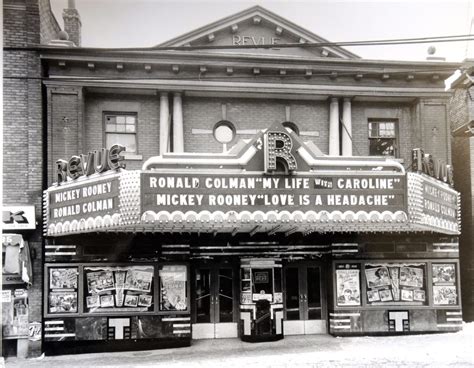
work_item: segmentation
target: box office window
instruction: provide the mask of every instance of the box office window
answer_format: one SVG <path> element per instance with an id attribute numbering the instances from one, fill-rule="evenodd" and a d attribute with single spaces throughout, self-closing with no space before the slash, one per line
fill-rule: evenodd
<path id="1" fill-rule="evenodd" d="M 160 311 L 186 311 L 188 307 L 187 280 L 187 267 L 183 265 L 166 265 L 159 268 L 159 285 Z"/>
<path id="2" fill-rule="evenodd" d="M 368 125 L 369 135 L 369 155 L 374 156 L 391 156 L 396 157 L 398 153 L 397 146 L 397 120 L 385 120 L 369 119 Z"/>
<path id="3" fill-rule="evenodd" d="M 48 278 L 47 284 L 48 290 L 48 313 L 53 314 L 64 313 L 73 314 L 78 312 L 78 267 L 49 267 L 47 276 Z"/>
<path id="4" fill-rule="evenodd" d="M 137 153 L 137 138 L 136 134 L 137 130 L 137 115 L 133 113 L 121 114 L 111 113 L 107 113 L 104 115 L 105 125 L 106 147 L 108 148 L 117 143 L 126 147 L 126 152 L 133 153 Z"/>
<path id="5" fill-rule="evenodd" d="M 456 278 L 456 265 L 453 263 L 432 263 L 433 300 L 434 305 L 458 305 L 458 300 Z"/>
<path id="6" fill-rule="evenodd" d="M 399 305 L 403 304 L 410 305 L 427 305 L 426 290 L 426 263 L 382 263 L 380 264 L 366 264 L 365 269 L 365 277 L 367 285 L 367 305 L 380 305 L 386 304 Z"/>
<path id="7" fill-rule="evenodd" d="M 84 295 L 85 299 L 84 308 L 84 312 L 92 313 L 109 312 L 145 312 L 152 311 L 154 302 L 153 298 L 154 266 L 120 266 L 102 267 L 84 267 Z"/>

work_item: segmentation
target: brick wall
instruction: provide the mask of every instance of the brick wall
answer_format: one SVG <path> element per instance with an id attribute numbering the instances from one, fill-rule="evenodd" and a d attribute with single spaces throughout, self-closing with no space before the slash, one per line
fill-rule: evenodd
<path id="1" fill-rule="evenodd" d="M 461 192 L 461 227 L 460 248 L 461 282 L 463 310 L 463 317 L 465 321 L 474 321 L 474 254 L 472 245 L 474 228 L 474 207 L 474 200 L 473 196 L 474 192 L 474 182 L 471 175 L 474 171 L 474 137 L 457 137 L 453 139 L 453 159 L 455 188 Z"/>
<path id="2" fill-rule="evenodd" d="M 36 257 L 33 261 L 33 286 L 29 288 L 29 315 L 30 321 L 41 321 L 42 299 L 42 226 L 41 199 L 43 166 L 42 119 L 41 71 L 39 57 L 36 52 L 24 50 L 11 50 L 5 49 L 3 53 L 3 70 L 4 74 L 3 87 L 3 203 L 14 205 L 34 205 L 36 210 L 37 230 L 32 233 L 22 234 L 29 244 Z M 36 0 L 20 0 L 16 1 L 7 0 L 3 2 L 3 27 L 4 47 L 24 47 L 40 43 L 39 8 Z M 41 354 L 41 342 L 29 342 L 29 356 L 35 356 Z"/>
<path id="3" fill-rule="evenodd" d="M 41 44 L 48 44 L 51 40 L 58 39 L 58 33 L 62 30 L 52 12 L 50 4 L 50 0 L 39 0 L 40 24 L 40 38 Z"/>
<path id="4" fill-rule="evenodd" d="M 81 46 L 81 26 L 82 28 L 79 12 L 75 9 L 71 9 L 67 8 L 63 10 L 64 30 L 69 34 L 69 40 L 73 42 L 77 46 Z"/>
<path id="5" fill-rule="evenodd" d="M 85 99 L 85 121 L 84 152 L 105 147 L 105 142 L 103 116 L 104 112 L 118 112 L 137 113 L 137 126 L 138 154 L 142 156 L 142 160 L 125 160 L 128 170 L 141 169 L 142 163 L 150 157 L 159 155 L 159 96 L 108 95 L 88 94 Z"/>
<path id="6" fill-rule="evenodd" d="M 184 130 L 185 152 L 222 152 L 222 145 L 215 140 L 212 133 L 204 134 L 193 134 L 192 129 L 202 129 L 212 131 L 216 123 L 223 119 L 222 112 L 222 104 L 226 105 L 226 117 L 235 127 L 237 131 L 244 130 L 266 129 L 275 123 L 283 123 L 286 119 L 286 106 L 290 106 L 290 121 L 297 125 L 300 131 L 319 131 L 319 137 L 303 136 L 305 141 L 312 141 L 324 152 L 328 153 L 328 102 L 314 101 L 300 102 L 280 100 L 248 99 L 203 98 L 183 97 Z M 230 145 L 234 144 L 239 139 L 249 139 L 255 134 L 239 134 Z"/>

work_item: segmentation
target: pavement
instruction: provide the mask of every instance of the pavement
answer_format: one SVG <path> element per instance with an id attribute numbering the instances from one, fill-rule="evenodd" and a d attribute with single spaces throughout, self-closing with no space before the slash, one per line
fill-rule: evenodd
<path id="1" fill-rule="evenodd" d="M 404 368 L 409 367 L 474 367 L 474 322 L 458 333 L 399 336 L 355 337 L 337 338 L 327 335 L 287 336 L 282 340 L 274 342 L 252 343 L 243 342 L 239 339 L 193 340 L 191 347 L 142 351 L 51 356 L 28 359 L 7 358 L 4 365 L 9 368 L 29 367 L 27 368 L 122 367 L 210 368 L 214 367 L 225 368 L 249 367 L 270 368 L 287 368 L 372 367 Z"/>

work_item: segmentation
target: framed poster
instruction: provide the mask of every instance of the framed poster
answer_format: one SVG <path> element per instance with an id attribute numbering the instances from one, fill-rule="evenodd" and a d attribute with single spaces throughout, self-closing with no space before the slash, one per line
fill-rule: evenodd
<path id="1" fill-rule="evenodd" d="M 423 287 L 423 269 L 415 267 L 400 267 L 400 285 L 404 286 L 415 287 L 419 288 Z"/>
<path id="2" fill-rule="evenodd" d="M 414 300 L 417 301 L 425 302 L 426 299 L 426 295 L 424 290 L 414 290 Z"/>
<path id="3" fill-rule="evenodd" d="M 385 286 L 389 286 L 391 284 L 391 280 L 388 269 L 388 268 L 384 266 L 382 267 L 370 268 L 365 270 L 365 273 L 367 282 L 367 286 L 370 288 Z"/>
<path id="4" fill-rule="evenodd" d="M 387 289 L 381 289 L 383 290 L 379 290 L 380 300 L 383 302 L 393 301 L 393 299 L 392 295 L 391 290 Z"/>
<path id="5" fill-rule="evenodd" d="M 49 304 L 48 308 L 50 313 L 77 313 L 78 311 L 77 304 L 77 291 L 53 291 L 49 293 Z"/>
<path id="6" fill-rule="evenodd" d="M 48 281 L 46 281 L 47 293 L 47 312 L 51 314 L 74 314 L 78 313 L 78 279 L 79 271 L 78 267 L 69 267 L 64 266 L 60 267 L 47 267 L 47 273 Z"/>
<path id="7" fill-rule="evenodd" d="M 406 301 L 413 301 L 414 299 L 414 291 L 410 289 L 401 289 L 401 300 Z"/>
<path id="8" fill-rule="evenodd" d="M 338 306 L 357 306 L 361 304 L 360 295 L 360 269 L 336 269 L 336 281 L 337 293 L 336 297 Z"/>
<path id="9" fill-rule="evenodd" d="M 454 285 L 456 281 L 456 269 L 455 264 L 432 264 L 433 283 L 438 284 L 443 283 L 452 284 Z"/>
<path id="10" fill-rule="evenodd" d="M 435 305 L 457 305 L 457 293 L 456 286 L 442 285 L 434 285 L 433 288 L 433 299 Z"/>
<path id="11" fill-rule="evenodd" d="M 371 302 L 375 302 L 380 301 L 380 297 L 379 292 L 378 290 L 368 290 L 367 293 L 368 297 L 368 301 Z"/>
<path id="12" fill-rule="evenodd" d="M 76 267 L 70 268 L 55 268 L 51 267 L 49 270 L 49 289 L 77 289 L 78 275 L 78 270 Z"/>
<path id="13" fill-rule="evenodd" d="M 365 274 L 367 285 L 367 303 L 377 305 L 385 304 L 396 305 L 410 304 L 415 305 L 422 305 L 426 304 L 426 285 L 425 276 L 426 264 L 422 263 L 393 263 L 389 262 L 376 264 L 366 263 L 364 275 Z"/>
<path id="14" fill-rule="evenodd" d="M 184 311 L 188 309 L 187 288 L 187 267 L 183 265 L 167 265 L 161 267 L 159 271 L 160 289 L 160 311 Z"/>
<path id="15" fill-rule="evenodd" d="M 153 285 L 154 283 L 154 266 L 148 265 L 132 265 L 128 266 L 84 266 L 84 285 L 85 313 L 136 312 L 148 312 L 153 311 L 154 305 Z"/>

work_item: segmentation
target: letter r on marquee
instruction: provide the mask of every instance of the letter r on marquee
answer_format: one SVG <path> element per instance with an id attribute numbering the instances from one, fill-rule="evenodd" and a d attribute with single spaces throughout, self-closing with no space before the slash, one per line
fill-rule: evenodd
<path id="1" fill-rule="evenodd" d="M 293 145 L 290 135 L 285 132 L 279 131 L 277 132 L 268 132 L 264 135 L 265 147 L 265 153 L 264 157 L 265 169 L 267 172 L 276 170 L 277 162 L 277 158 L 283 161 L 287 167 L 288 171 L 293 171 L 297 169 L 297 163 L 295 158 L 291 152 Z"/>

